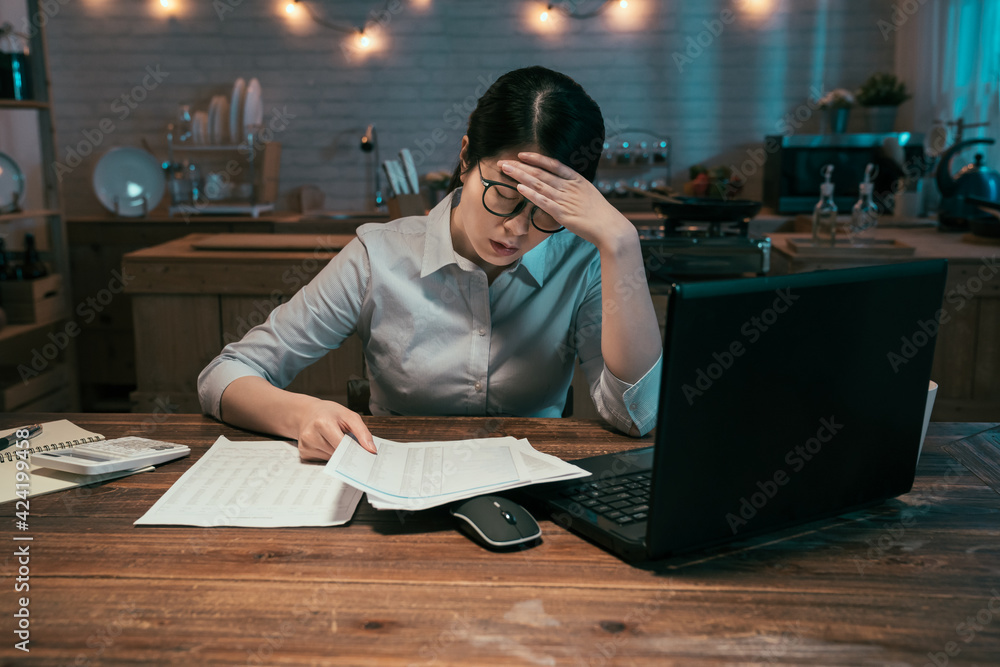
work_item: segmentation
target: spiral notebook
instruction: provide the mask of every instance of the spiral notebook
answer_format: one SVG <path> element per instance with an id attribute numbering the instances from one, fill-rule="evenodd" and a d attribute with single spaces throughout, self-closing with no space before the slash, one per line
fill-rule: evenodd
<path id="1" fill-rule="evenodd" d="M 0 451 L 0 503 L 5 503 L 21 498 L 25 486 L 18 487 L 16 460 L 26 455 L 18 452 L 36 453 L 58 450 L 104 439 L 103 435 L 88 431 L 67 420 L 59 420 L 42 423 L 42 433 L 29 441 L 31 446 L 23 450 L 13 446 Z M 30 486 L 28 497 L 32 497 L 87 485 L 99 483 L 108 480 L 154 469 L 152 466 L 137 469 L 98 475 L 82 475 L 49 469 L 31 464 L 30 469 Z M 0 437 L 14 433 L 15 429 L 0 430 Z"/>

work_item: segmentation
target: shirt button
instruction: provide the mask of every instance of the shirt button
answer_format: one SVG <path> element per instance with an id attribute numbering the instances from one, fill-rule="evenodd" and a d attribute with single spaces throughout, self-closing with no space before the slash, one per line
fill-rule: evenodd
<path id="1" fill-rule="evenodd" d="M 476 390 L 477 391 L 481 391 L 482 387 L 482 383 L 477 381 L 474 386 Z"/>
<path id="2" fill-rule="evenodd" d="M 632 410 L 636 410 L 638 406 L 637 407 L 637 403 L 634 402 L 630 404 L 630 409 Z"/>
<path id="3" fill-rule="evenodd" d="M 484 336 L 485 334 L 486 333 L 484 328 L 480 328 L 478 331 L 478 332 L 480 336 Z"/>

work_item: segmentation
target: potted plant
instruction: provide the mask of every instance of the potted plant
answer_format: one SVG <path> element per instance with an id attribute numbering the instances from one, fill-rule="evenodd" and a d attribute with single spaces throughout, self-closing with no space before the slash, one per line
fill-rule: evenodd
<path id="1" fill-rule="evenodd" d="M 893 131 L 899 104 L 900 105 L 912 96 L 906 91 L 906 84 L 890 73 L 875 73 L 869 77 L 856 92 L 855 96 L 858 104 L 865 108 L 869 131 L 876 133 L 887 133 Z"/>
<path id="2" fill-rule="evenodd" d="M 851 109 L 855 102 L 855 96 L 848 90 L 841 88 L 826 93 L 818 102 L 820 109 L 825 110 L 826 127 L 833 132 L 840 134 L 846 131 Z"/>

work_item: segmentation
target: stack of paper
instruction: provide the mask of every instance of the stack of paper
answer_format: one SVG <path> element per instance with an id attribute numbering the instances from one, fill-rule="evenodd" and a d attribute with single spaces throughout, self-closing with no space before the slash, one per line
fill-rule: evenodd
<path id="1" fill-rule="evenodd" d="M 361 497 L 361 492 L 324 474 L 322 466 L 302 462 L 295 444 L 277 441 L 231 441 L 221 435 L 210 449 L 184 473 L 144 516 L 135 521 L 135 525 L 161 525 L 267 527 L 329 526 L 344 524 L 350 520 Z"/>
<path id="2" fill-rule="evenodd" d="M 536 451 L 528 441 L 507 436 L 466 440 L 410 443 L 401 443 L 374 437 L 378 455 L 365 451 L 353 438 L 345 437 L 327 464 L 325 472 L 366 493 L 369 501 L 375 509 L 420 510 L 475 496 L 532 484 L 588 476 L 589 472 L 555 457 Z"/>

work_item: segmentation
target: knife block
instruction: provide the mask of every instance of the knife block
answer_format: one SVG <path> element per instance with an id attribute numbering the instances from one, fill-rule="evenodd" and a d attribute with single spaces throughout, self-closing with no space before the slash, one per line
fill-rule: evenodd
<path id="1" fill-rule="evenodd" d="M 426 204 L 421 194 L 401 194 L 391 198 L 386 201 L 391 219 L 415 215 L 425 215 L 427 211 Z"/>

